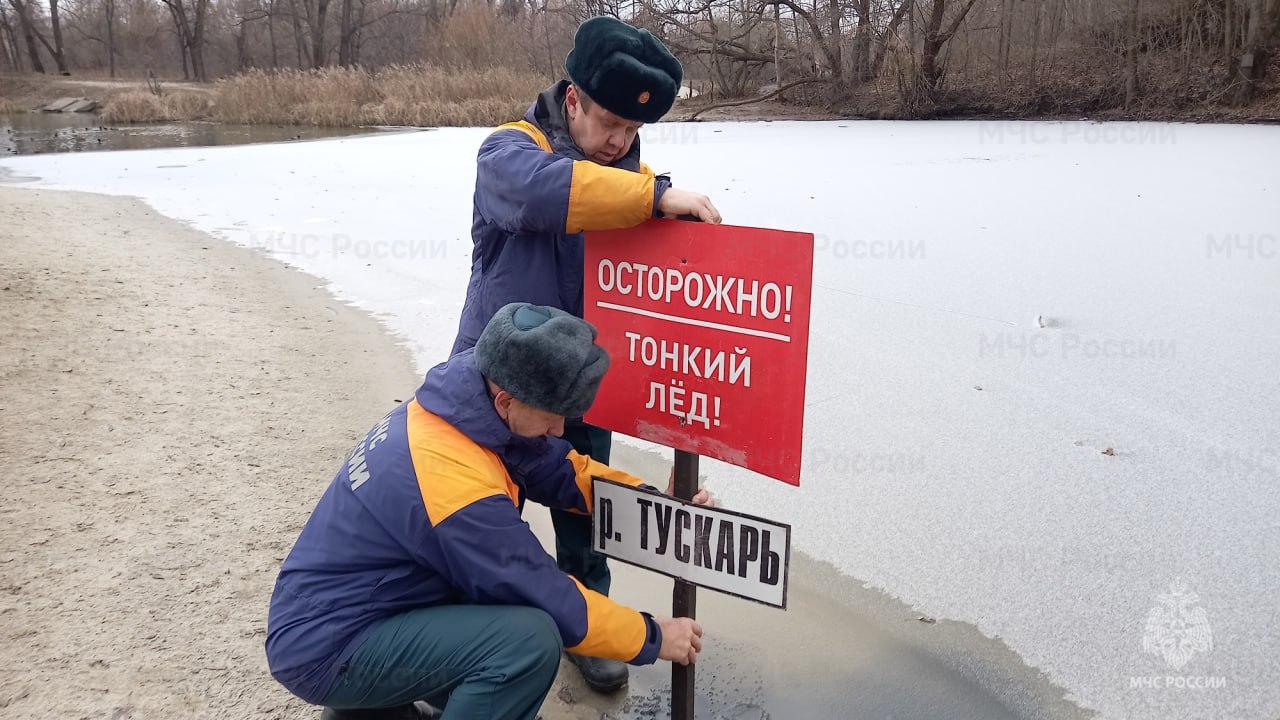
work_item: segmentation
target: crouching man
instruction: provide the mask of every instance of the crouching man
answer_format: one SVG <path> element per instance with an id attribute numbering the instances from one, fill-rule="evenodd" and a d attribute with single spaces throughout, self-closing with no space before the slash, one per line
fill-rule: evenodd
<path id="1" fill-rule="evenodd" d="M 272 675 L 296 696 L 324 707 L 324 718 L 421 718 L 441 707 L 447 720 L 532 720 L 554 681 L 562 649 L 642 665 L 661 659 L 688 665 L 701 651 L 701 626 L 690 618 L 658 618 L 618 604 L 561 571 L 520 517 L 519 494 L 550 507 L 590 513 L 592 475 L 640 487 L 642 481 L 575 452 L 560 437 L 566 417 L 580 417 L 589 409 L 610 362 L 591 324 L 552 307 L 512 302 L 491 318 L 476 345 L 429 371 L 414 398 L 385 416 L 348 455 L 283 563 L 270 603 L 266 652 Z"/>

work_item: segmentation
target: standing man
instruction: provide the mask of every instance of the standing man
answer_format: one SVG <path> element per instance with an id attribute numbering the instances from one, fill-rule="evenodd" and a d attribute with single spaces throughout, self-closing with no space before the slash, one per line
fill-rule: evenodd
<path id="1" fill-rule="evenodd" d="M 656 176 L 640 159 L 639 128 L 664 116 L 673 104 L 682 81 L 682 65 L 651 33 L 610 17 L 595 17 L 581 24 L 565 64 L 569 77 L 541 93 L 520 121 L 498 127 L 479 148 L 473 211 L 473 267 L 453 353 L 472 347 L 494 311 L 510 302 L 523 301 L 559 308 L 579 317 L 583 316 L 583 231 L 632 227 L 653 217 L 691 215 L 704 222 L 720 223 L 720 214 L 705 195 L 675 188 L 667 176 Z M 558 566 L 593 591 L 608 595 L 611 574 L 604 558 L 590 550 L 590 518 L 553 509 Z M 627 683 L 627 666 L 622 662 L 569 652 L 590 687 L 603 693 L 615 690 Z M 609 463 L 611 434 L 571 416 L 566 422 L 564 437 L 576 451 L 603 463 Z"/>
<path id="2" fill-rule="evenodd" d="M 419 720 L 443 707 L 445 720 L 532 720 L 553 683 L 563 647 L 640 665 L 662 659 L 683 664 L 694 663 L 701 648 L 702 627 L 691 618 L 654 618 L 587 589 L 560 570 L 519 515 L 520 496 L 591 517 L 593 475 L 658 492 L 636 478 L 572 451 L 560 437 L 566 416 L 581 416 L 590 407 L 610 361 L 590 324 L 558 309 L 514 302 L 496 312 L 474 347 L 431 369 L 412 399 L 389 412 L 350 452 L 310 516 L 281 569 L 271 599 L 265 648 L 272 675 L 299 698 L 325 706 L 324 720 Z M 711 504 L 706 493 L 699 493 L 694 504 Z"/>

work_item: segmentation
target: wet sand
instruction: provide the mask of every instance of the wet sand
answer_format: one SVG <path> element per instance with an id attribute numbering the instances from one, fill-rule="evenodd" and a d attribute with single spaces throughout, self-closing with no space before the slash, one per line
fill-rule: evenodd
<path id="1" fill-rule="evenodd" d="M 0 293 L 6 313 L 1 314 L 0 463 L 20 470 L 0 487 L 0 661 L 9 670 L 0 681 L 0 709 L 6 718 L 84 717 L 89 718 L 313 718 L 320 711 L 293 698 L 269 677 L 262 651 L 268 597 L 280 562 L 349 445 L 393 404 L 409 396 L 420 380 L 407 353 L 373 318 L 335 300 L 311 277 L 160 216 L 136 200 L 74 193 L 0 188 Z M 1078 718 L 1087 716 L 1000 643 L 963 624 L 923 620 L 909 608 L 798 554 L 792 557 L 788 610 L 781 611 L 708 591 L 699 592 L 699 615 L 708 633 L 698 672 L 699 718 Z M 541 713 L 546 720 L 666 717 L 669 701 L 669 664 L 632 669 L 631 687 L 607 697 L 589 692 L 567 662 Z M 615 562 L 613 595 L 622 602 L 660 614 L 669 609 L 671 580 Z M 667 459 L 615 444 L 616 465 L 653 479 L 666 478 Z M 552 538 L 545 509 L 530 507 L 526 517 L 549 548 Z"/>
<path id="2" fill-rule="evenodd" d="M 786 611 L 706 590 L 698 591 L 698 615 L 706 634 L 697 669 L 697 717 L 736 720 L 832 718 L 888 720 L 1017 720 L 1034 718 L 1072 720 L 1093 717 L 1064 698 L 1063 692 L 999 641 L 988 638 L 967 624 L 929 618 L 793 549 Z M 600 717 L 639 719 L 670 716 L 670 665 L 661 664 L 633 669 L 629 691 L 608 699 L 592 693 L 577 682 L 568 682 L 571 692 L 549 699 L 546 707 L 586 705 L 590 709 L 571 717 L 594 720 Z M 672 580 L 616 561 L 611 596 L 637 608 L 670 608 Z M 666 458 L 614 443 L 613 465 L 647 478 L 665 477 L 671 465 Z M 539 507 L 530 522 L 549 529 L 549 521 Z M 554 536 L 540 530 L 545 544 Z"/>

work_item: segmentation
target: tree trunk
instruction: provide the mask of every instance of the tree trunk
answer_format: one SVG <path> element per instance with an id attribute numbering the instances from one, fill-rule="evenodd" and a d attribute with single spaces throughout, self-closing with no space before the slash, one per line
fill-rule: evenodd
<path id="1" fill-rule="evenodd" d="M 794 7 L 792 8 L 792 25 L 795 35 L 795 40 L 796 54 L 799 61 L 803 61 L 802 32 L 801 34 L 799 19 Z"/>
<path id="2" fill-rule="evenodd" d="M 60 75 L 69 75 L 65 59 L 65 54 L 59 16 L 58 0 L 49 0 L 51 30 L 54 40 L 54 49 L 52 53 Z"/>
<path id="3" fill-rule="evenodd" d="M 914 49 L 916 46 L 918 34 L 915 19 L 916 13 L 910 10 L 907 14 L 907 43 L 908 47 Z M 915 0 L 904 0 L 904 5 L 909 6 L 915 6 Z"/>
<path id="4" fill-rule="evenodd" d="M 781 87 L 780 50 L 780 6 L 775 4 L 774 53 L 775 87 Z"/>
<path id="5" fill-rule="evenodd" d="M 857 26 L 852 46 L 850 74 L 853 80 L 860 83 L 870 81 L 873 77 L 870 72 L 872 63 L 872 20 L 870 16 L 871 8 L 870 0 L 857 0 L 856 12 L 857 16 Z"/>
<path id="6" fill-rule="evenodd" d="M 1248 13 L 1245 38 L 1238 57 L 1234 59 L 1236 89 L 1234 100 L 1237 105 L 1245 105 L 1252 101 L 1259 83 L 1264 79 L 1266 69 L 1270 59 L 1269 35 L 1276 34 L 1272 24 L 1280 24 L 1280 18 L 1271 18 L 1272 6 L 1265 0 L 1251 0 Z"/>
<path id="7" fill-rule="evenodd" d="M 22 71 L 21 55 L 12 23 L 4 6 L 0 4 L 0 46 L 4 51 L 6 62 L 16 71 Z"/>
<path id="8" fill-rule="evenodd" d="M 235 40 L 237 59 L 237 71 L 243 72 L 251 68 L 253 65 L 252 55 L 248 48 L 247 35 L 247 30 L 248 22 L 242 15 L 239 19 Z"/>
<path id="9" fill-rule="evenodd" d="M 115 25 L 115 0 L 104 0 L 104 10 L 106 23 L 108 56 L 109 60 L 109 76 L 114 79 L 116 74 L 116 53 L 114 29 Z"/>
<path id="10" fill-rule="evenodd" d="M 1235 59 L 1235 34 L 1234 30 L 1235 26 L 1234 10 L 1235 0 L 1225 0 L 1225 6 L 1223 26 L 1223 56 L 1229 67 L 1233 64 Z"/>
<path id="11" fill-rule="evenodd" d="M 1055 0 L 1050 15 L 1050 19 L 1048 39 L 1048 50 L 1039 77 L 1052 77 L 1056 59 L 1057 46 L 1062 32 L 1065 10 L 1065 0 Z M 1034 87 L 1039 88 L 1038 78 Z"/>
<path id="12" fill-rule="evenodd" d="M 920 78 L 924 90 L 931 94 L 941 89 L 943 79 L 945 74 L 941 54 L 944 47 L 954 36 L 977 0 L 969 0 L 958 12 L 948 25 L 944 29 L 943 24 L 945 12 L 945 0 L 934 0 L 926 27 L 921 59 Z"/>
<path id="13" fill-rule="evenodd" d="M 842 77 L 843 71 L 841 40 L 841 27 L 842 11 L 840 5 L 840 0 L 829 0 L 830 23 L 827 38 L 829 46 L 828 54 L 832 64 L 832 77 L 838 79 Z"/>
<path id="14" fill-rule="evenodd" d="M 339 36 L 339 65 L 343 67 L 351 67 L 353 63 L 352 42 L 355 30 L 353 26 L 353 0 L 342 0 Z"/>
<path id="15" fill-rule="evenodd" d="M 267 22 L 270 47 L 272 70 L 279 69 L 278 49 L 276 37 L 274 29 L 275 7 L 275 0 L 268 0 L 267 9 Z"/>
<path id="16" fill-rule="evenodd" d="M 1029 73 L 1031 84 L 1034 88 L 1037 84 L 1037 76 L 1038 54 L 1040 46 L 1042 25 L 1041 16 L 1041 3 L 1034 3 L 1032 11 L 1034 14 L 1033 18 L 1032 39 Z"/>
<path id="17" fill-rule="evenodd" d="M 1000 68 L 1000 87 L 1006 87 L 1010 78 L 1009 67 L 1010 52 L 1013 29 L 1013 0 L 1002 0 L 999 20 L 1000 28 L 998 44 L 998 60 Z"/>
<path id="18" fill-rule="evenodd" d="M 298 0 L 290 0 L 291 14 L 292 23 L 295 37 L 295 47 L 297 54 L 297 67 L 300 69 L 310 65 L 310 50 L 306 42 L 306 37 L 303 31 L 301 19 L 298 9 Z"/>
<path id="19" fill-rule="evenodd" d="M 556 69 L 552 52 L 550 35 L 550 31 L 548 23 L 548 14 L 544 8 L 541 13 L 546 51 L 547 52 L 548 66 L 547 76 L 555 78 L 559 74 Z"/>
<path id="20" fill-rule="evenodd" d="M 721 79 L 720 64 L 720 57 L 717 51 L 717 36 L 718 30 L 712 12 L 712 5 L 708 3 L 707 10 L 707 21 L 711 35 L 711 56 L 713 71 L 711 93 L 710 99 L 714 102 L 716 95 L 716 89 L 717 85 Z"/>
<path id="21" fill-rule="evenodd" d="M 1124 105 L 1126 110 L 1131 109 L 1136 102 L 1139 90 L 1137 67 L 1137 59 L 1139 48 L 1139 25 L 1140 0 L 1131 0 L 1129 7 L 1128 20 L 1128 38 L 1125 56 L 1125 69 L 1124 73 L 1125 97 Z"/>
<path id="22" fill-rule="evenodd" d="M 318 69 L 324 67 L 327 63 L 327 59 L 325 47 L 325 25 L 328 7 L 330 0 L 317 0 L 315 14 L 311 18 L 311 28 L 312 67 Z"/>
<path id="23" fill-rule="evenodd" d="M 37 33 L 32 23 L 28 6 L 21 0 L 10 0 L 11 5 L 17 14 L 24 38 L 32 68 L 35 72 L 42 73 L 46 72 L 39 56 L 39 51 L 36 41 Z"/>
<path id="24" fill-rule="evenodd" d="M 350 43 L 350 61 L 352 66 L 356 67 L 360 65 L 364 30 L 368 25 L 365 20 L 366 16 L 367 4 L 364 0 L 361 0 L 353 22 Z"/>
<path id="25" fill-rule="evenodd" d="M 941 34 L 941 27 L 945 9 L 945 0 L 933 0 L 932 6 L 925 30 L 921 59 L 920 76 L 925 89 L 931 92 L 939 88 L 941 80 L 941 69 L 938 60 L 938 56 L 945 41 Z"/>
<path id="26" fill-rule="evenodd" d="M 915 0 L 902 0 L 884 31 L 876 35 L 876 48 L 869 71 L 870 78 L 873 79 L 879 75 L 886 59 L 890 42 L 896 35 L 896 30 L 904 19 L 908 19 L 909 27 L 912 22 L 910 18 L 914 16 L 913 9 Z M 914 31 L 909 30 L 909 37 L 914 37 Z M 913 41 L 908 44 L 914 48 Z"/>
<path id="27" fill-rule="evenodd" d="M 190 80 L 191 76 L 188 61 L 190 45 L 190 27 L 187 19 L 186 12 L 181 0 L 163 0 L 170 13 L 174 25 L 183 72 L 183 80 Z"/>
<path id="28" fill-rule="evenodd" d="M 203 56 L 205 23 L 207 15 L 208 0 L 195 0 L 194 10 L 195 16 L 192 26 L 189 51 L 191 56 L 192 68 L 196 80 L 202 82 L 208 80 Z"/>

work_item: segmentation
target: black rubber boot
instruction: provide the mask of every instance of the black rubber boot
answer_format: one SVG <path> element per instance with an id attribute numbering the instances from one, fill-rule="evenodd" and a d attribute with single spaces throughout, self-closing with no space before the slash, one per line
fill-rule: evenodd
<path id="1" fill-rule="evenodd" d="M 627 685 L 629 673 L 627 665 L 621 661 L 587 656 L 566 652 L 566 656 L 579 668 L 587 685 L 594 691 L 602 693 L 611 693 Z"/>
<path id="2" fill-rule="evenodd" d="M 320 720 L 437 720 L 442 717 L 442 712 L 425 703 L 420 702 L 391 708 L 365 709 L 346 709 L 324 708 Z"/>

